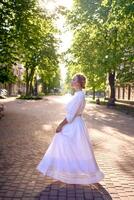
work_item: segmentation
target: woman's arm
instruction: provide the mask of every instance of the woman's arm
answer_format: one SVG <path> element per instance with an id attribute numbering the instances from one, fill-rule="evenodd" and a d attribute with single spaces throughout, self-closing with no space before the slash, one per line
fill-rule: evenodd
<path id="1" fill-rule="evenodd" d="M 76 96 L 75 97 L 71 103 L 70 108 L 66 115 L 64 120 L 59 124 L 56 130 L 56 132 L 60 132 L 62 129 L 62 127 L 68 123 L 71 123 L 74 119 L 80 106 L 81 106 L 82 101 L 83 103 L 84 97 L 84 96 L 80 94 L 79 94 Z"/>
<path id="2" fill-rule="evenodd" d="M 65 118 L 58 126 L 56 129 L 56 132 L 60 132 L 62 129 L 62 127 L 68 123 L 67 119 Z"/>

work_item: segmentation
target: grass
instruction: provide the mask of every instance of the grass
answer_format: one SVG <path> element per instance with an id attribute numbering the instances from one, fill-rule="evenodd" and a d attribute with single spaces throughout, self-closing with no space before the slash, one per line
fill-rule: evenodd
<path id="1" fill-rule="evenodd" d="M 19 97 L 17 97 L 17 99 L 28 100 L 40 100 L 44 97 L 42 96 L 38 96 L 40 95 L 36 96 L 32 96 L 26 95 L 22 95 Z"/>

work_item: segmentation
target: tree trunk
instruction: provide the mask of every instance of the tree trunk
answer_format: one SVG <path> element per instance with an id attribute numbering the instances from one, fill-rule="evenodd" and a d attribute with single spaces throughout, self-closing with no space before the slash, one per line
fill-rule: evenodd
<path id="1" fill-rule="evenodd" d="M 115 105 L 115 71 L 111 72 L 109 72 L 109 79 L 110 91 L 110 95 L 109 104 L 111 105 Z"/>
<path id="2" fill-rule="evenodd" d="M 35 71 L 35 67 L 33 67 L 32 69 L 31 67 L 31 72 L 29 76 L 30 82 L 30 95 L 33 95 L 34 91 L 33 90 L 33 80 Z"/>
<path id="3" fill-rule="evenodd" d="M 38 94 L 38 90 L 37 77 L 35 77 L 34 84 L 34 88 L 35 86 L 34 93 L 36 97 Z"/>
<path id="4" fill-rule="evenodd" d="M 26 67 L 26 95 L 29 95 L 29 80 L 28 67 Z"/>
<path id="5" fill-rule="evenodd" d="M 43 83 L 43 93 L 46 93 L 46 85 L 47 84 Z"/>
<path id="6" fill-rule="evenodd" d="M 26 69 L 26 95 L 32 95 L 32 91 L 33 93 L 32 88 L 33 90 L 32 84 L 35 71 L 35 67 L 30 68 L 30 73 L 28 70 L 28 66 Z"/>
<path id="7" fill-rule="evenodd" d="M 30 80 L 30 82 L 29 86 L 30 84 L 29 89 L 29 94 L 32 95 L 33 93 L 33 89 L 32 80 Z"/>
<path id="8" fill-rule="evenodd" d="M 95 87 L 93 87 L 93 101 L 95 98 Z"/>
<path id="9" fill-rule="evenodd" d="M 9 83 L 9 90 L 8 95 L 11 96 L 12 94 L 12 83 Z"/>
<path id="10" fill-rule="evenodd" d="M 128 85 L 128 100 L 130 100 L 131 96 L 131 85 Z"/>

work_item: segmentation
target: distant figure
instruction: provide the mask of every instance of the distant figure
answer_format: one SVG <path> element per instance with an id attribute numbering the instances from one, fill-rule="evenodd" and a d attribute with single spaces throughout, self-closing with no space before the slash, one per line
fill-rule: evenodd
<path id="1" fill-rule="evenodd" d="M 100 105 L 100 99 L 98 99 L 100 98 L 96 99 L 96 104 Z"/>
<path id="2" fill-rule="evenodd" d="M 48 176 L 61 181 L 65 183 L 72 184 L 88 184 L 97 183 L 103 179 L 104 175 L 97 164 L 94 154 L 88 131 L 82 116 L 83 111 L 85 107 L 85 95 L 82 90 L 85 86 L 86 80 L 84 76 L 78 73 L 72 80 L 71 85 L 74 90 L 75 88 L 75 93 L 70 101 L 67 105 L 66 109 L 67 113 L 64 120 L 59 124 L 56 130 L 56 133 L 50 145 L 42 159 L 37 168 L 44 176 Z"/>

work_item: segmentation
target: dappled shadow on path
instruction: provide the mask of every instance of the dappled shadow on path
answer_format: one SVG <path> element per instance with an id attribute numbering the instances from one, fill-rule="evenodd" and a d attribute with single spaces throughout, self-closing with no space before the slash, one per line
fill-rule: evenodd
<path id="1" fill-rule="evenodd" d="M 48 99 L 36 101 L 32 101 L 18 100 L 14 99 L 14 100 L 5 102 L 5 115 L 0 121 L 0 159 L 0 169 L 5 171 L 13 166 L 17 163 L 29 163 L 34 160 L 37 164 L 40 160 L 42 156 L 43 156 L 49 145 L 55 132 L 55 129 L 61 116 L 64 113 L 62 112 L 57 116 L 55 110 L 55 105 L 51 105 L 51 110 L 49 110 L 50 106 L 47 106 L 51 103 Z M 59 104 L 56 106 L 58 110 L 61 105 Z"/>
<path id="2" fill-rule="evenodd" d="M 134 178 L 134 172 L 133 168 L 134 154 L 134 148 L 130 151 L 131 150 L 127 151 L 127 150 L 128 149 L 123 146 L 122 145 L 119 153 L 119 159 L 116 159 L 115 162 L 117 166 L 118 166 L 121 171 L 125 172 L 127 176 L 131 177 L 132 181 Z"/>
<path id="3" fill-rule="evenodd" d="M 106 108 L 107 107 L 92 105 L 88 104 L 88 105 L 85 112 L 84 117 L 86 119 L 86 123 L 91 132 L 90 133 L 92 139 L 93 137 L 93 147 L 99 158 L 103 159 L 103 162 L 108 165 L 109 165 L 110 169 L 112 167 L 121 172 L 124 173 L 131 178 L 134 177 L 133 167 L 134 153 L 134 137 L 133 139 L 134 133 L 134 128 L 133 117 L 129 116 L 126 115 L 114 110 Z M 92 133 L 96 132 L 95 137 Z M 111 170 L 110 174 L 111 172 L 112 174 L 112 168 Z"/>
<path id="4" fill-rule="evenodd" d="M 95 200 L 99 199 L 102 200 L 112 200 L 112 198 L 106 189 L 100 184 L 94 184 L 86 186 L 82 185 L 68 184 L 63 183 L 59 181 L 56 181 L 51 184 L 44 186 L 44 188 L 41 192 L 36 195 L 34 199 L 36 200 L 41 199 L 39 200 L 47 199 L 64 200 L 75 200 L 79 199 L 82 200 L 86 199 Z"/>
<path id="5" fill-rule="evenodd" d="M 91 128 L 91 126 L 94 128 L 102 131 L 103 132 L 107 133 L 108 129 L 106 128 L 108 127 L 112 128 L 112 133 L 118 133 L 116 132 L 132 137 L 134 136 L 134 128 L 133 117 L 129 116 L 127 116 L 124 114 L 114 110 L 109 109 L 103 106 L 93 106 L 93 104 L 90 108 L 90 104 L 86 109 L 84 116 L 86 117 L 87 122 Z M 117 137 L 117 134 L 116 135 Z"/>
<path id="6" fill-rule="evenodd" d="M 1 142 L 0 149 L 1 151 L 0 158 L 4 156 L 4 160 L 2 160 L 1 164 L 1 168 L 5 173 L 7 169 L 15 166 L 15 164 L 21 167 L 26 165 L 27 163 L 32 167 L 37 165 L 41 159 L 48 147 L 55 133 L 55 129 L 57 125 L 64 117 L 65 113 L 63 108 L 64 106 L 64 101 L 54 97 L 51 99 L 47 98 L 47 99 L 36 101 L 29 101 L 17 100 L 10 102 L 6 103 L 5 117 L 0 120 L 0 127 L 1 125 L 0 134 Z M 133 118 L 121 113 L 114 110 L 108 109 L 103 106 L 94 106 L 89 104 L 86 108 L 84 113 L 84 117 L 86 121 L 88 127 L 95 130 L 95 138 L 93 146 L 99 157 L 98 161 L 99 160 L 104 163 L 104 167 L 109 165 L 114 166 L 113 160 L 117 164 L 118 168 L 130 176 L 133 176 L 132 162 L 133 158 L 133 153 L 128 151 L 133 144 L 134 127 Z M 115 144 L 115 140 L 112 141 L 114 135 L 119 141 L 120 142 Z M 99 134 L 103 134 L 102 135 L 98 137 Z M 103 160 L 105 159 L 109 161 Z"/>

